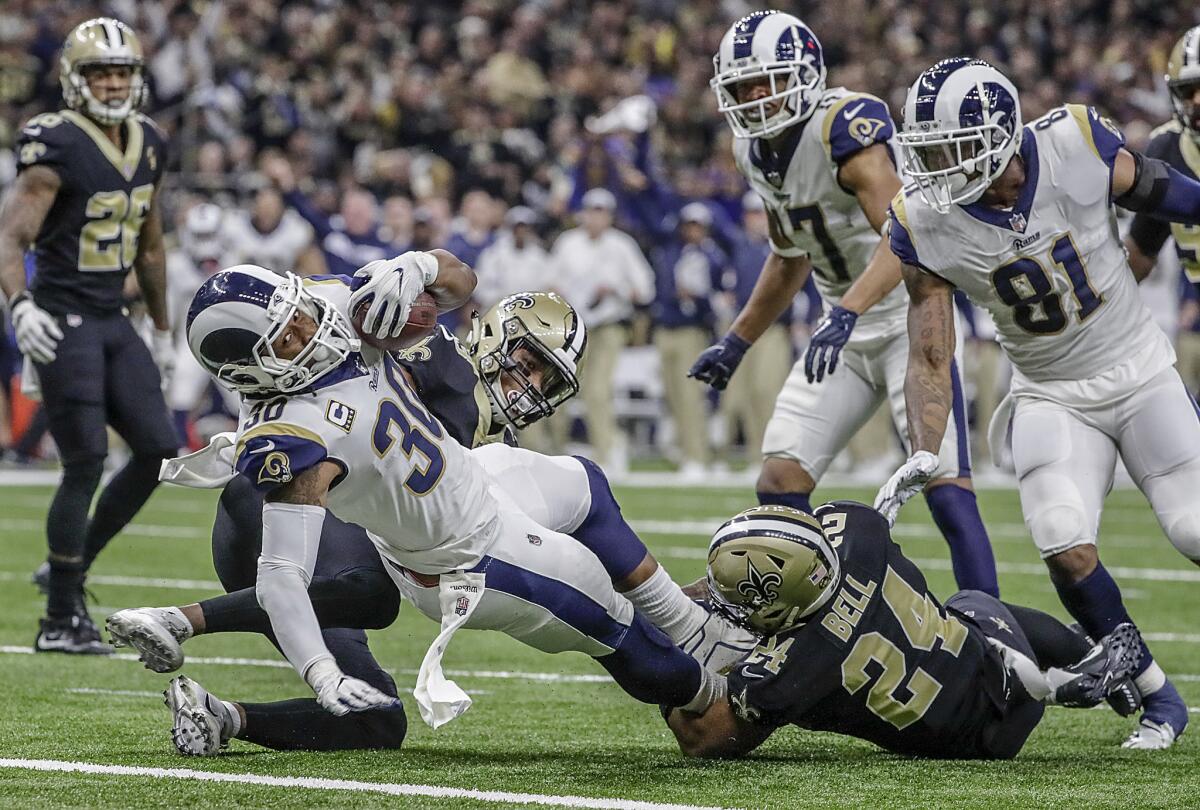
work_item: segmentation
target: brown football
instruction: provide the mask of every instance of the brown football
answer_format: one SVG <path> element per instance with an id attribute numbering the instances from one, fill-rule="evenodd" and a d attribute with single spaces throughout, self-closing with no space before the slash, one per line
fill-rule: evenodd
<path id="1" fill-rule="evenodd" d="M 353 314 L 353 324 L 357 333 L 364 343 L 382 351 L 395 351 L 409 348 L 432 334 L 437 324 L 438 308 L 435 300 L 429 292 L 421 291 L 411 306 L 408 320 L 397 337 L 381 339 L 364 332 L 362 325 L 371 301 L 366 300 L 359 304 Z"/>

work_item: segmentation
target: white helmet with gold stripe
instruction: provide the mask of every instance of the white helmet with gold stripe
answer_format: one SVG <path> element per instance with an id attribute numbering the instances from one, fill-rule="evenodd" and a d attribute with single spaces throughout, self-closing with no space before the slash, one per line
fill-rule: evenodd
<path id="1" fill-rule="evenodd" d="M 840 578 L 840 561 L 825 536 L 819 521 L 809 514 L 784 506 L 759 506 L 740 513 L 722 525 L 713 536 L 708 553 L 708 589 L 714 606 L 738 624 L 760 634 L 767 635 L 785 631 L 801 623 L 824 605 L 832 595 Z"/>

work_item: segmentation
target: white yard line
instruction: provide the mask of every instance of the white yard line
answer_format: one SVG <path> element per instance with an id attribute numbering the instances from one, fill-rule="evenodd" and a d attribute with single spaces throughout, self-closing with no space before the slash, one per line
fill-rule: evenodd
<path id="1" fill-rule="evenodd" d="M 579 796 L 488 791 L 432 785 L 369 782 L 308 777 L 280 777 L 243 773 L 226 773 L 185 768 L 154 768 L 52 760 L 13 759 L 2 758 L 0 768 L 32 770 L 50 772 L 94 774 L 108 776 L 127 776 L 241 784 L 313 790 L 373 793 L 397 796 L 414 796 L 443 799 L 462 799 L 501 804 L 532 805 L 620 810 L 718 810 L 693 805 L 671 804 L 623 799 L 592 798 Z"/>
<path id="2" fill-rule="evenodd" d="M 454 677 L 468 677 L 488 679 L 521 680 L 555 683 L 580 683 L 609 684 L 614 683 L 609 676 L 597 674 L 569 674 L 549 672 L 541 672 L 445 669 L 445 674 Z M 291 669 L 291 665 L 282 659 L 262 659 L 231 657 L 187 657 L 187 663 L 201 665 L 241 666 Z M 12 645 L 0 645 L 0 654 L 29 655 L 35 654 L 31 647 Z M 111 660 L 139 662 L 136 654 L 120 653 L 105 658 Z M 388 670 L 396 675 L 416 676 L 418 670 L 413 667 Z"/>
<path id="3" fill-rule="evenodd" d="M 82 687 L 78 688 L 68 688 L 63 691 L 74 694 L 97 695 L 163 699 L 163 693 L 151 691 L 121 690 Z"/>
<path id="4" fill-rule="evenodd" d="M 216 595 L 223 592 L 221 584 L 214 580 L 200 580 L 112 575 L 89 574 L 88 583 L 94 585 L 108 585 L 112 586 L 211 591 Z M 30 582 L 29 572 L 0 571 L 0 582 Z"/>
<path id="5" fill-rule="evenodd" d="M 147 537 L 159 539 L 211 539 L 211 529 L 199 527 L 173 526 L 154 524 L 135 523 L 127 526 L 121 531 L 124 536 Z M 0 518 L 0 530 L 44 532 L 46 523 L 44 519 Z"/>

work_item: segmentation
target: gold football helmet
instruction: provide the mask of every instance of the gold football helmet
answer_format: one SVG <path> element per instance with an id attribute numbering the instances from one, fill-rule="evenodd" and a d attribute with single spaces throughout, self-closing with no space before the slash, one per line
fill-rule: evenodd
<path id="1" fill-rule="evenodd" d="M 493 410 L 493 418 L 502 424 L 522 428 L 553 413 L 557 406 L 574 396 L 579 391 L 578 370 L 586 345 L 586 329 L 572 306 L 556 294 L 547 292 L 525 292 L 507 296 L 482 315 L 474 314 L 468 347 L 482 380 Z"/>
<path id="2" fill-rule="evenodd" d="M 819 521 L 811 515 L 788 507 L 771 505 L 749 509 L 728 520 L 715 533 L 710 544 L 707 566 L 709 595 L 714 607 L 736 623 L 762 635 L 770 635 L 793 628 L 824 605 L 832 595 L 840 579 L 840 562 L 825 536 Z"/>
<path id="3" fill-rule="evenodd" d="M 64 99 L 69 108 L 83 113 L 100 124 L 109 126 L 121 123 L 143 103 L 148 92 L 143 76 L 144 58 L 142 46 L 135 32 L 124 23 L 113 18 L 99 17 L 80 23 L 68 35 L 63 45 L 60 57 L 60 78 Z M 99 65 L 128 65 L 132 71 L 129 94 L 124 102 L 115 107 L 101 102 L 93 96 L 84 75 L 86 68 Z"/>
<path id="4" fill-rule="evenodd" d="M 1196 138 L 1200 138 L 1200 105 L 1193 103 L 1193 95 L 1200 82 L 1200 25 L 1190 29 L 1177 41 L 1170 54 L 1167 67 L 1166 79 L 1175 113 L 1181 124 Z"/>

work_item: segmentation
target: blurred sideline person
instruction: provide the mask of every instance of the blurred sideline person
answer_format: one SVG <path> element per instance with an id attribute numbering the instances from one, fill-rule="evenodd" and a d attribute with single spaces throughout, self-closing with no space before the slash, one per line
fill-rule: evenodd
<path id="1" fill-rule="evenodd" d="M 1139 632 L 1130 624 L 1121 624 L 1095 646 L 1051 616 L 1031 608 L 1008 604 L 980 591 L 960 590 L 942 605 L 929 590 L 922 572 L 890 537 L 888 522 L 867 506 L 845 500 L 823 504 L 811 515 L 785 507 L 767 506 L 747 510 L 723 524 L 713 536 L 708 552 L 707 591 L 711 603 L 765 638 L 728 676 L 728 696 L 699 716 L 673 709 L 666 718 L 686 756 L 729 757 L 747 754 L 783 725 L 850 735 L 905 756 L 963 759 L 1007 759 L 1015 757 L 1043 716 L 1045 704 L 1087 709 L 1106 699 L 1120 715 L 1137 711 L 1137 694 L 1129 678 L 1141 655 Z"/>
<path id="2" fill-rule="evenodd" d="M 875 505 L 892 521 L 901 505 L 930 478 L 955 395 L 948 359 L 955 340 L 953 290 L 957 288 L 989 311 L 1015 372 L 1000 428 L 1011 424 L 1013 458 L 1025 521 L 1064 606 L 1094 639 L 1130 620 L 1119 588 L 1097 556 L 1099 520 L 1119 453 L 1131 477 L 1146 496 L 1171 544 L 1188 559 L 1200 565 L 1200 424 L 1195 403 L 1176 372 L 1174 350 L 1142 300 L 1124 248 L 1113 226 L 1114 205 L 1165 221 L 1200 226 L 1200 184 L 1160 160 L 1129 150 L 1120 131 L 1093 108 L 1064 104 L 1023 127 L 1017 88 L 1000 72 L 982 60 L 959 57 L 934 64 L 912 85 L 906 102 L 904 130 L 898 137 L 905 166 L 916 183 L 892 200 L 889 235 L 893 252 L 901 258 L 911 301 L 909 319 L 911 349 L 905 390 L 912 436 L 912 455 L 880 491 Z M 1188 725 L 1188 707 L 1145 647 L 1136 677 L 1146 711 L 1123 747 L 1145 749 L 1169 748 Z"/>
<path id="3" fill-rule="evenodd" d="M 339 213 L 334 216 L 328 216 L 314 205 L 305 194 L 298 189 L 293 167 L 287 159 L 279 156 L 264 158 L 262 171 L 279 189 L 285 202 L 303 217 L 314 230 L 329 273 L 348 276 L 353 276 L 357 269 L 373 261 L 382 260 L 394 254 L 394 248 L 386 239 L 378 224 L 378 206 L 373 195 L 365 189 L 354 187 L 342 192 Z M 286 268 L 293 265 L 279 265 Z"/>
<path id="4" fill-rule="evenodd" d="M 679 212 L 677 226 L 650 255 L 655 274 L 656 292 L 651 311 L 654 328 L 654 344 L 659 353 L 666 404 L 674 424 L 675 436 L 674 444 L 681 452 L 680 472 L 685 479 L 699 480 L 705 475 L 710 458 L 710 443 L 708 425 L 708 405 L 703 389 L 688 382 L 686 374 L 693 360 L 711 342 L 714 317 L 712 300 L 729 260 L 709 235 L 713 215 L 703 203 L 688 203 Z"/>
<path id="5" fill-rule="evenodd" d="M 227 253 L 221 237 L 226 231 L 224 214 L 219 207 L 211 203 L 199 203 L 191 207 L 185 215 L 178 246 L 168 251 L 166 260 L 167 294 L 177 360 L 176 367 L 167 391 L 167 401 L 173 416 L 180 446 L 189 445 L 189 425 L 192 414 L 213 387 L 211 377 L 194 359 L 187 347 L 186 332 L 186 317 L 191 300 L 204 281 L 220 269 Z M 225 403 L 231 414 L 236 414 L 239 406 L 236 396 L 222 390 Z"/>
<path id="6" fill-rule="evenodd" d="M 720 410 L 727 423 L 728 444 L 732 446 L 739 425 L 744 439 L 748 464 L 753 467 L 761 463 L 762 440 L 776 400 L 792 366 L 794 353 L 791 337 L 793 308 L 790 304 L 750 347 L 740 365 L 743 373 L 732 376 L 720 399 Z M 731 265 L 721 286 L 732 296 L 736 311 L 740 311 L 746 304 L 770 251 L 767 214 L 761 197 L 751 190 L 742 198 L 744 235 L 731 257 Z"/>
<path id="7" fill-rule="evenodd" d="M 769 215 L 771 250 L 749 299 L 722 340 L 699 356 L 689 374 L 723 390 L 750 346 L 790 304 L 812 274 L 826 304 L 826 316 L 811 338 L 803 362 L 796 362 L 778 398 L 763 441 L 764 460 L 757 485 L 758 502 L 811 511 L 810 496 L 832 460 L 885 401 L 898 434 L 908 443 L 903 384 L 908 351 L 905 329 L 906 293 L 900 286 L 900 264 L 881 237 L 889 201 L 901 186 L 892 149 L 895 127 L 886 105 L 874 95 L 827 87 L 821 42 L 799 18 L 777 11 L 759 11 L 742 18 L 728 29 L 714 58 L 713 90 L 734 136 L 734 158 L 740 172 L 765 203 Z M 953 348 L 952 376 L 955 383 L 953 426 L 937 449 L 940 461 L 925 494 L 934 520 L 948 544 L 957 585 L 999 595 L 993 554 L 972 487 L 967 418 L 960 377 L 961 346 Z"/>
<path id="8" fill-rule="evenodd" d="M 36 367 L 51 432 L 62 460 L 63 475 L 46 517 L 48 547 L 47 608 L 34 644 L 35 651 L 109 654 L 84 606 L 83 579 L 96 555 L 134 517 L 156 486 L 159 463 L 177 452 L 178 443 L 162 392 L 170 377 L 175 354 L 166 299 L 165 256 L 159 195 L 167 157 L 167 136 L 148 118 L 137 111 L 147 94 L 142 46 L 131 28 L 109 17 L 82 22 L 68 34 L 60 56 L 60 78 L 66 109 L 33 117 L 23 128 L 18 140 L 19 173 L 0 210 L 0 280 L 20 349 Z M 132 268 L 154 328 L 149 348 L 126 317 L 123 289 Z M 92 500 L 102 476 L 108 448 L 107 424 L 127 442 L 132 456 L 104 487 L 89 520 Z M 37 269 L 27 290 L 23 253 L 31 245 Z"/>
<path id="9" fill-rule="evenodd" d="M 250 211 L 238 210 L 225 217 L 222 226 L 221 238 L 226 252 L 223 258 L 228 266 L 236 264 L 253 264 L 270 268 L 293 268 L 302 277 L 326 273 L 326 264 L 322 253 L 315 241 L 313 227 L 294 211 L 287 208 L 279 191 L 275 188 L 267 186 L 256 190 Z"/>
<path id="10" fill-rule="evenodd" d="M 624 443 L 619 437 L 615 414 L 613 378 L 619 354 L 629 343 L 629 326 L 635 307 L 650 304 L 654 294 L 654 273 L 634 239 L 612 225 L 616 200 L 612 193 L 602 188 L 593 188 L 583 195 L 578 226 L 561 233 L 551 250 L 551 261 L 555 279 L 554 286 L 576 309 L 589 331 L 588 361 L 581 392 L 586 426 L 594 460 L 610 472 L 623 472 L 628 463 Z"/>
<path id="11" fill-rule="evenodd" d="M 490 308 L 505 297 L 523 291 L 548 290 L 556 286 L 549 256 L 536 233 L 537 215 L 527 206 L 514 206 L 505 215 L 503 228 L 492 243 L 482 250 L 475 268 L 479 281 L 473 298 L 482 308 Z"/>

